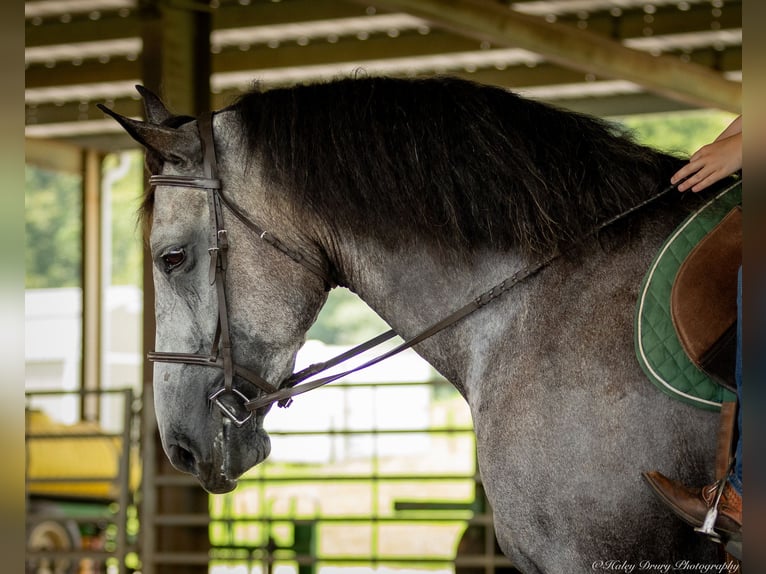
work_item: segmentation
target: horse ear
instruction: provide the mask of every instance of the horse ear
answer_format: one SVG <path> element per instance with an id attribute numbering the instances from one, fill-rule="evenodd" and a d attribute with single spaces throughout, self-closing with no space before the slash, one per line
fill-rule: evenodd
<path id="1" fill-rule="evenodd" d="M 160 124 L 174 115 L 166 108 L 166 107 L 159 97 L 155 93 L 141 85 L 135 85 L 136 89 L 143 98 L 146 118 L 151 123 L 156 124 Z"/>
<path id="2" fill-rule="evenodd" d="M 133 119 L 117 113 L 101 104 L 97 104 L 98 108 L 116 120 L 127 132 L 132 138 L 145 147 L 148 151 L 162 159 L 163 161 L 178 165 L 198 163 L 202 157 L 200 140 L 195 131 L 169 127 Z"/>

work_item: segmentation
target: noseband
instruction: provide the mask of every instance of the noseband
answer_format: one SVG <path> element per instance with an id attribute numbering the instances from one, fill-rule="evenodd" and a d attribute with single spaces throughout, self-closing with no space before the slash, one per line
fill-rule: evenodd
<path id="1" fill-rule="evenodd" d="M 378 363 L 416 345 L 462 319 L 507 292 L 514 286 L 539 272 L 563 253 L 558 250 L 539 261 L 526 266 L 438 322 L 393 348 L 354 368 L 335 374 L 312 380 L 308 379 L 363 353 L 395 337 L 397 332 L 389 330 L 325 362 L 312 365 L 292 375 L 275 387 L 255 372 L 233 362 L 229 319 L 226 302 L 226 274 L 228 251 L 228 235 L 223 223 L 223 206 L 261 239 L 322 279 L 328 290 L 336 284 L 324 268 L 286 245 L 252 221 L 223 195 L 218 174 L 213 135 L 212 113 L 208 112 L 200 116 L 197 121 L 203 152 L 204 177 L 169 175 L 151 175 L 150 185 L 201 189 L 207 192 L 210 221 L 210 264 L 209 277 L 211 284 L 215 284 L 218 302 L 218 315 L 217 326 L 210 354 L 163 352 L 149 352 L 148 359 L 153 362 L 172 363 L 213 367 L 223 370 L 224 378 L 223 386 L 207 397 L 237 426 L 242 426 L 252 418 L 255 412 L 276 402 L 281 407 L 290 406 L 293 397 L 329 383 Z M 601 224 L 574 243 L 579 242 L 652 202 L 675 188 L 670 186 Z M 234 375 L 247 381 L 262 391 L 261 396 L 251 399 L 233 386 Z M 246 411 L 240 416 L 235 408 L 224 403 L 225 397 L 233 398 Z"/>

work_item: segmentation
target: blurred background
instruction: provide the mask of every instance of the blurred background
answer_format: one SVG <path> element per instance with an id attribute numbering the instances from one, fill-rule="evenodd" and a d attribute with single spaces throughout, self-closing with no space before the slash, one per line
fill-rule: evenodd
<path id="1" fill-rule="evenodd" d="M 477 472 L 470 413 L 458 393 L 412 352 L 297 400 L 290 409 L 274 409 L 265 422 L 274 440 L 271 459 L 250 472 L 235 493 L 208 497 L 193 480 L 170 469 L 159 446 L 151 410 L 151 368 L 143 359 L 153 344 L 152 287 L 136 213 L 144 187 L 143 154 L 95 105 L 100 102 L 137 118 L 143 113 L 133 85 L 140 83 L 162 94 L 173 111 L 192 114 L 226 105 L 256 80 L 268 88 L 359 73 L 400 76 L 454 75 L 499 86 L 566 108 L 597 115 L 626 126 L 644 143 L 683 156 L 712 140 L 741 111 L 741 1 L 533 0 L 517 2 L 420 0 L 368 2 L 333 0 L 26 0 L 25 354 L 27 403 L 27 572 L 309 573 L 362 572 L 513 572 L 511 563 L 496 554 L 490 513 Z M 324 359 L 388 328 L 381 320 L 349 291 L 335 289 L 299 356 L 299 367 Z"/>

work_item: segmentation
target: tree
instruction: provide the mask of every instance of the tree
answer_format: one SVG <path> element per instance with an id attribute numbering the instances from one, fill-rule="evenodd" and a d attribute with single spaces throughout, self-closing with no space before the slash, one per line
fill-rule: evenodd
<path id="1" fill-rule="evenodd" d="M 684 157 L 690 155 L 702 146 L 713 141 L 736 116 L 729 113 L 712 110 L 697 110 L 670 114 L 651 114 L 622 117 L 617 120 L 631 130 L 638 141 L 655 148 Z"/>
<path id="2" fill-rule="evenodd" d="M 122 176 L 115 179 L 104 193 L 109 193 L 110 209 L 110 223 L 111 235 L 108 242 L 111 247 L 110 259 L 110 268 L 111 285 L 133 285 L 140 288 L 142 284 L 142 247 L 143 243 L 142 232 L 138 216 L 138 211 L 142 200 L 143 188 L 143 153 L 137 150 L 118 154 L 109 154 L 104 161 L 104 172 L 108 173 L 113 170 L 118 170 L 118 166 L 124 166 L 119 169 Z M 110 181 L 109 176 L 104 179 Z"/>
<path id="3" fill-rule="evenodd" d="M 48 171 L 27 165 L 25 173 L 26 177 L 25 204 L 25 238 L 26 288 L 44 288 L 80 286 L 81 260 L 81 207 L 82 203 L 81 180 L 79 176 Z"/>

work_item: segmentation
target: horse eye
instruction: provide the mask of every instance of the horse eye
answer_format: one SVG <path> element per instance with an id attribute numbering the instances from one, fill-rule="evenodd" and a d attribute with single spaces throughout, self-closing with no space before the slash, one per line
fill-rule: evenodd
<path id="1" fill-rule="evenodd" d="M 161 258 L 164 264 L 166 273 L 171 271 L 176 268 L 180 265 L 185 261 L 185 253 L 184 249 L 178 248 L 170 251 L 161 256 Z"/>

